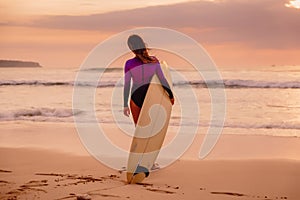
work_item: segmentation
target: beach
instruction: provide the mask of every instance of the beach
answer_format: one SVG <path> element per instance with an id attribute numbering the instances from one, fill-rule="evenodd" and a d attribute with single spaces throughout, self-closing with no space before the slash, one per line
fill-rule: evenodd
<path id="1" fill-rule="evenodd" d="M 5 123 L 1 122 L 1 128 L 0 169 L 1 185 L 0 193 L 1 199 L 76 199 L 80 197 L 89 197 L 93 199 L 212 199 L 286 199 L 297 200 L 300 195 L 298 188 L 300 181 L 299 161 L 300 139 L 296 137 L 286 138 L 282 137 L 243 135 L 229 135 L 223 134 L 212 152 L 203 160 L 197 159 L 199 144 L 204 138 L 198 134 L 189 150 L 178 160 L 171 165 L 159 170 L 155 171 L 139 185 L 126 183 L 125 173 L 108 167 L 98 161 L 87 152 L 80 141 L 75 128 L 72 124 L 67 125 L 56 123 L 40 123 L 36 125 L 32 122 L 13 122 Z"/>
<path id="2" fill-rule="evenodd" d="M 300 196 L 298 188 L 300 181 L 300 133 L 299 104 L 300 84 L 298 67 L 271 67 L 247 69 L 239 71 L 229 68 L 221 68 L 225 89 L 214 79 L 209 88 L 196 70 L 192 68 L 173 68 L 171 72 L 174 86 L 175 100 L 166 137 L 157 161 L 161 168 L 153 172 L 139 185 L 126 183 L 126 173 L 123 168 L 127 166 L 127 162 L 134 126 L 131 118 L 124 117 L 122 111 L 123 67 L 104 71 L 103 68 L 81 71 L 86 77 L 103 74 L 97 85 L 89 80 L 76 83 L 75 79 L 78 69 L 15 68 L 2 70 L 0 85 L 1 98 L 0 103 L 0 199 L 147 199 L 154 199 L 255 200 L 274 200 L 281 199 L 298 200 Z M 202 160 L 198 155 L 208 133 L 215 128 L 220 128 L 219 137 L 212 149 Z M 74 96 L 75 86 L 82 93 L 94 88 L 94 101 L 82 105 L 92 105 L 91 109 L 74 107 L 74 99 L 84 100 L 86 96 Z M 220 127 L 212 121 L 212 107 L 225 105 L 224 125 Z M 217 98 L 212 102 L 211 93 L 220 90 L 225 91 L 226 99 Z M 81 129 L 91 125 L 95 128 L 90 130 L 97 136 L 102 133 L 102 139 L 90 137 L 89 129 Z M 113 149 L 105 145 L 105 140 L 117 148 Z M 190 81 L 183 81 L 178 74 Z M 183 92 L 189 91 L 188 96 Z M 90 140 L 94 144 L 87 144 Z"/>
<path id="3" fill-rule="evenodd" d="M 151 200 L 300 200 L 300 42 L 299 38 L 300 28 L 300 0 L 269 1 L 223 0 L 165 0 L 99 1 L 77 0 L 60 1 L 46 0 L 40 1 L 29 0 L 25 1 L 0 1 L 1 52 L 0 61 L 0 200 Z M 147 84 L 157 75 L 161 83 L 170 87 L 157 87 L 157 91 L 149 92 Z M 141 107 L 139 123 L 135 124 L 133 118 Z M 160 71 L 162 65 L 168 67 L 168 73 Z M 142 89 L 134 90 L 143 85 Z"/>
<path id="4" fill-rule="evenodd" d="M 158 159 L 161 169 L 154 171 L 140 184 L 127 184 L 123 167 L 126 167 L 134 126 L 131 118 L 124 117 L 122 111 L 122 67 L 106 71 L 97 84 L 87 81 L 83 82 L 76 86 L 74 80 L 79 69 L 63 69 L 31 68 L 23 69 L 15 68 L 2 70 L 0 85 L 0 106 L 0 199 L 146 199 L 158 199 L 251 200 L 274 200 L 281 199 L 298 200 L 300 196 L 298 188 L 300 181 L 300 155 L 299 108 L 298 101 L 300 92 L 299 71 L 296 67 L 272 67 L 249 69 L 237 72 L 232 69 L 221 69 L 225 89 L 214 83 L 208 88 L 197 72 L 191 68 L 183 69 L 172 69 L 175 99 L 167 134 Z M 219 138 L 209 153 L 203 159 L 199 159 L 199 152 L 210 129 L 218 127 L 211 120 L 213 103 L 226 106 L 226 114 Z M 83 92 L 94 88 L 94 102 L 85 105 L 92 105 L 93 111 L 83 108 L 75 109 L 73 103 L 75 86 Z M 86 143 L 90 137 L 88 131 L 80 131 L 80 127 L 96 125 L 95 135 L 103 133 L 105 139 L 123 151 L 112 151 L 101 141 L 95 139 L 96 148 Z M 227 98 L 212 103 L 211 91 L 224 90 Z M 82 71 L 88 75 L 104 73 L 104 68 Z M 176 74 L 176 72 L 187 78 L 188 82 L 181 81 Z M 195 96 L 183 95 L 185 90 L 190 91 Z M 163 151 L 169 147 L 177 152 Z M 173 162 L 163 162 L 171 157 Z M 96 121 L 91 117 L 95 112 Z M 111 160 L 114 166 L 108 165 Z M 78 96 L 83 99 L 87 96 Z"/>

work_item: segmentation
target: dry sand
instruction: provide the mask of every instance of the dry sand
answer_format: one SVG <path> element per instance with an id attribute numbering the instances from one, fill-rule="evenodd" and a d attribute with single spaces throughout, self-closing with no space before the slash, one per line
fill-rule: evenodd
<path id="1" fill-rule="evenodd" d="M 80 142 L 73 125 L 29 122 L 9 123 L 0 123 L 0 199 L 75 199 L 83 195 L 92 199 L 182 199 L 225 200 L 229 199 L 248 200 L 270 199 L 275 200 L 279 199 L 300 200 L 300 194 L 299 188 L 300 182 L 300 138 L 290 138 L 263 136 L 223 135 L 212 153 L 205 160 L 198 160 L 192 156 L 197 155 L 199 148 L 194 143 L 185 156 L 170 166 L 154 172 L 140 185 L 128 185 L 125 181 L 125 174 L 106 167 L 87 153 Z M 200 141 L 203 136 L 199 136 L 194 142 Z"/>

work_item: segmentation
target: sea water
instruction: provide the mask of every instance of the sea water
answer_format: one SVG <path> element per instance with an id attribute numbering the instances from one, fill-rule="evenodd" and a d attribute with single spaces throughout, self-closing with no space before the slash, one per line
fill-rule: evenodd
<path id="1" fill-rule="evenodd" d="M 176 97 L 169 127 L 175 129 L 179 126 L 192 126 L 207 127 L 211 125 L 212 104 L 217 102 L 211 102 L 210 93 L 214 90 L 224 89 L 226 95 L 224 100 L 218 103 L 224 103 L 226 108 L 224 129 L 231 129 L 225 134 L 252 134 L 291 137 L 300 137 L 300 66 L 276 66 L 272 67 L 256 67 L 244 69 L 228 68 L 218 69 L 223 81 L 210 79 L 211 83 L 207 83 L 198 71 L 184 68 L 172 68 L 171 73 L 173 78 L 174 92 Z M 85 110 L 74 110 L 72 106 L 74 86 L 86 90 L 95 88 L 94 102 L 95 114 L 99 123 L 109 124 L 114 123 L 132 124 L 132 120 L 123 116 L 123 100 L 122 96 L 123 78 L 123 67 L 109 69 L 97 68 L 81 71 L 77 68 L 67 69 L 43 68 L 0 68 L 0 122 L 12 122 L 29 121 L 37 123 L 41 122 L 74 123 L 74 117 L 85 116 Z M 199 123 L 189 122 L 196 116 L 182 116 L 184 106 L 198 105 L 199 111 Z M 88 79 L 81 83 L 76 82 L 77 73 L 100 75 L 97 84 Z M 190 95 L 197 97 L 180 102 L 180 90 L 186 90 L 191 88 Z M 176 73 L 186 77 L 184 81 L 176 79 Z M 186 118 L 183 125 L 182 118 Z"/>

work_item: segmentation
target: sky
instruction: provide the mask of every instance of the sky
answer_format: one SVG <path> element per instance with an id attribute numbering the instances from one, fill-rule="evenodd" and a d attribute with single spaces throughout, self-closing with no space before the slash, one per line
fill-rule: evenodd
<path id="1" fill-rule="evenodd" d="M 128 1 L 120 0 L 109 1 L 103 0 L 43 0 L 39 1 L 31 0 L 0 0 L 0 29 L 1 33 L 0 42 L 1 59 L 31 60 L 40 62 L 44 67 L 78 67 L 94 47 L 102 41 L 118 33 L 132 28 L 153 26 L 173 29 L 181 32 L 193 38 L 204 47 L 218 66 L 251 67 L 274 65 L 300 65 L 300 0 L 192 0 L 132 0 Z"/>

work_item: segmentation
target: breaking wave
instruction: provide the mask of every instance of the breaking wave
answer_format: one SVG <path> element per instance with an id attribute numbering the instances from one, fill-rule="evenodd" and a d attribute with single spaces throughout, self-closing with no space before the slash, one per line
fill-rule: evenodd
<path id="1" fill-rule="evenodd" d="M 194 81 L 182 81 L 174 82 L 174 86 L 178 86 L 179 87 L 189 85 L 196 87 L 204 87 L 217 88 L 221 87 L 232 88 L 276 88 L 285 89 L 292 88 L 290 89 L 296 88 L 294 89 L 300 88 L 300 81 L 288 81 L 282 82 L 268 81 L 246 80 L 232 79 L 228 79 L 230 80 L 216 81 L 213 80 L 205 82 L 204 80 Z M 22 85 L 27 86 L 25 85 L 32 86 L 71 86 L 94 87 L 120 87 L 123 85 L 118 84 L 114 81 L 102 81 L 98 83 L 90 82 L 86 81 L 86 82 L 62 81 L 52 81 L 30 80 L 4 80 L 0 81 L 0 86 L 18 86 Z"/>
<path id="2" fill-rule="evenodd" d="M 72 109 L 56 108 L 31 108 L 29 109 L 23 109 L 15 110 L 0 112 L 0 121 L 10 121 L 19 120 L 40 121 L 68 121 L 67 118 L 72 119 L 73 116 L 82 113 L 79 111 L 73 111 Z"/>

